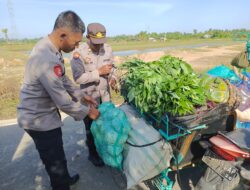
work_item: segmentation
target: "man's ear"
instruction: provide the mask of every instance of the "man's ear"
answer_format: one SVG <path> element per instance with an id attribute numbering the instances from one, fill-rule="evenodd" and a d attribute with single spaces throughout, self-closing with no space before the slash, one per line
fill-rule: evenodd
<path id="1" fill-rule="evenodd" d="M 61 39 L 63 39 L 68 35 L 65 33 L 61 33 L 60 36 Z"/>
<path id="2" fill-rule="evenodd" d="M 62 40 L 67 37 L 67 31 L 66 31 L 63 29 L 59 29 L 58 31 L 58 35 L 60 38 Z"/>

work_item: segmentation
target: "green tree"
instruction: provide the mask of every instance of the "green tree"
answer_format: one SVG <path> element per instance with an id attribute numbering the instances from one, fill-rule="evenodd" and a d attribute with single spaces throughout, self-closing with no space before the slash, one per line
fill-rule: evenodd
<path id="1" fill-rule="evenodd" d="M 4 35 L 7 42 L 8 42 L 8 29 L 6 28 L 2 29 L 1 31 Z"/>
<path id="2" fill-rule="evenodd" d="M 140 33 L 136 35 L 136 36 L 138 40 L 143 40 L 141 41 L 146 40 L 147 40 L 149 35 L 148 34 L 146 31 L 141 31 Z"/>

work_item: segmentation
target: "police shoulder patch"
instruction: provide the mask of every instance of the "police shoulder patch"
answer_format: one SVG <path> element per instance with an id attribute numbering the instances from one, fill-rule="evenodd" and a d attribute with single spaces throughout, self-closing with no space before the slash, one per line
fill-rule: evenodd
<path id="1" fill-rule="evenodd" d="M 54 72 L 57 77 L 62 77 L 63 73 L 63 70 L 61 65 L 59 64 L 58 64 L 54 66 Z"/>
<path id="2" fill-rule="evenodd" d="M 76 51 L 73 53 L 73 58 L 75 59 L 79 59 L 80 55 L 80 53 Z"/>

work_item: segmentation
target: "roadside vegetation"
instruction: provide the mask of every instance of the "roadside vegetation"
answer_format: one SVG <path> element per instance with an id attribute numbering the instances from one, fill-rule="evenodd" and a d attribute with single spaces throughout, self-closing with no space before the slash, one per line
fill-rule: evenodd
<path id="1" fill-rule="evenodd" d="M 205 44 L 210 44 L 219 43 L 220 45 L 229 45 L 238 44 L 233 40 L 242 39 L 245 37 L 243 32 L 250 32 L 246 30 L 213 30 L 211 29 L 202 33 L 195 30 L 191 33 L 182 33 L 178 32 L 164 33 L 150 33 L 143 31 L 135 35 L 121 35 L 109 38 L 108 42 L 112 47 L 114 52 L 115 51 L 138 50 L 160 48 L 172 47 L 172 51 L 174 51 L 175 46 Z M 0 41 L 0 120 L 3 119 L 15 118 L 16 114 L 16 107 L 19 101 L 19 91 L 23 81 L 24 67 L 32 48 L 39 39 L 11 40 L 2 38 Z M 214 63 L 208 67 L 218 64 L 218 60 L 224 60 L 228 62 L 232 57 L 227 55 L 225 60 L 221 55 L 219 58 L 213 57 Z M 112 97 L 115 103 L 121 102 L 122 98 L 113 92 Z M 70 65 L 66 63 L 66 68 L 68 76 L 71 77 Z M 199 49 L 195 49 L 191 51 L 204 51 Z M 206 70 L 208 68 L 202 68 L 200 71 Z M 128 58 L 123 58 L 120 60 L 125 60 Z M 235 33 L 238 34 L 236 39 Z M 185 52 L 185 49 L 180 50 Z M 239 49 L 239 48 L 232 47 L 232 48 Z"/>

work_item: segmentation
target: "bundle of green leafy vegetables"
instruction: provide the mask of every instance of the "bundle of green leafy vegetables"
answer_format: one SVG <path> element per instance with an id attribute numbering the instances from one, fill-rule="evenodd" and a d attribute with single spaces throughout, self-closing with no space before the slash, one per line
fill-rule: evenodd
<path id="1" fill-rule="evenodd" d="M 141 112 L 153 114 L 159 117 L 166 113 L 168 113 L 181 116 L 191 114 L 195 112 L 195 107 L 207 104 L 206 103 L 206 98 L 205 93 L 200 83 L 199 75 L 195 74 L 190 65 L 178 58 L 170 56 L 165 56 L 156 61 L 150 62 L 144 62 L 140 60 L 135 60 L 124 63 L 121 67 L 127 71 L 126 75 L 122 77 L 123 83 L 122 89 L 124 87 L 126 94 L 123 94 L 128 101 L 134 104 Z"/>

